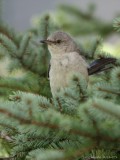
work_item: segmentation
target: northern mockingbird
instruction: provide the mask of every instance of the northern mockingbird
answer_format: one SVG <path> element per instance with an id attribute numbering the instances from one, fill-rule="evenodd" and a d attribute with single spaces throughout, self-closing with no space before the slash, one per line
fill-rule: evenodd
<path id="1" fill-rule="evenodd" d="M 55 32 L 51 35 L 45 40 L 42 40 L 41 43 L 46 43 L 50 52 L 51 56 L 50 65 L 49 75 L 51 91 L 53 96 L 55 96 L 57 92 L 58 92 L 62 89 L 61 88 L 69 87 L 69 80 L 70 76 L 68 75 L 77 74 L 81 74 L 88 83 L 88 79 L 89 75 L 99 72 L 106 69 L 106 65 L 107 65 L 110 63 L 114 63 L 116 59 L 112 58 L 104 58 L 98 59 L 95 61 L 90 65 L 87 64 L 87 63 L 80 53 L 80 51 L 78 47 L 72 37 L 68 34 L 61 31 L 56 31 L 58 32 Z"/>

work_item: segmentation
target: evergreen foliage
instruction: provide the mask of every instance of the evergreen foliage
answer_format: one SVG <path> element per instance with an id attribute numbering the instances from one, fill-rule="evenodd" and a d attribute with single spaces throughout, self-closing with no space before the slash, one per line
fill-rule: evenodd
<path id="1" fill-rule="evenodd" d="M 83 160 L 96 159 L 99 157 L 102 159 L 119 159 L 120 139 L 120 60 L 118 59 L 114 66 L 109 66 L 113 68 L 95 76 L 90 76 L 88 87 L 81 75 L 75 75 L 70 78 L 71 87 L 63 89 L 56 97 L 52 98 L 50 93 L 49 82 L 47 79 L 47 69 L 50 56 L 46 45 L 39 45 L 34 42 L 36 38 L 44 39 L 48 37 L 49 33 L 59 28 L 53 23 L 49 14 L 45 14 L 37 21 L 37 26 L 22 34 L 17 33 L 8 26 L 3 23 L 0 23 L 0 52 L 3 56 L 2 60 L 7 57 L 10 62 L 8 68 L 8 72 L 7 76 L 0 76 L 0 93 L 1 97 L 0 102 L 0 142 L 7 154 L 7 158 L 1 158 L 2 160 L 6 159 L 13 160 Z M 101 38 L 97 38 L 95 41 L 90 43 L 90 47 L 84 49 L 78 42 L 81 50 L 81 54 L 87 58 L 88 62 L 90 62 L 97 58 L 105 57 L 110 55 L 101 50 Z M 62 6 L 66 12 L 71 11 L 77 18 L 81 16 L 84 20 L 90 18 L 91 24 L 95 25 L 97 20 L 87 16 L 88 14 L 84 14 L 76 9 L 68 6 Z M 119 32 L 119 19 L 117 19 L 114 24 Z M 101 29 L 97 26 L 95 32 L 101 33 Z M 111 29 L 111 25 L 107 24 L 102 29 L 106 26 Z M 111 32 L 109 29 L 110 32 L 104 32 L 105 35 Z M 18 74 L 20 70 L 20 75 L 16 75 L 16 71 Z M 76 33 L 79 32 L 73 27 Z"/>
<path id="2" fill-rule="evenodd" d="M 95 10 L 96 8 L 94 4 L 90 4 L 88 7 L 88 9 L 85 13 L 83 10 L 70 5 L 68 5 L 62 4 L 64 5 L 60 5 L 56 14 L 56 20 L 61 27 L 67 32 L 69 32 L 77 36 L 79 35 L 84 36 L 90 34 L 97 34 L 103 36 L 101 37 L 105 37 L 107 36 L 111 33 L 113 33 L 112 22 L 107 23 L 95 17 Z"/>
<path id="3" fill-rule="evenodd" d="M 43 16 L 40 21 L 41 21 L 42 26 L 41 24 L 37 29 L 36 27 L 36 32 L 32 31 L 28 31 L 27 33 L 20 34 L 11 29 L 3 23 L 0 24 L 0 48 L 1 54 L 10 58 L 11 65 L 9 67 L 9 71 L 13 72 L 15 70 L 21 68 L 24 70 L 22 78 L 18 78 L 4 77 L 4 79 L 1 79 L 2 92 L 5 93 L 4 91 L 7 86 L 9 89 L 14 91 L 18 88 L 21 90 L 38 94 L 41 94 L 46 95 L 44 94 L 51 95 L 47 93 L 49 92 L 49 83 L 47 79 L 47 75 L 49 56 L 50 58 L 47 47 L 45 45 L 41 46 L 40 45 L 40 44 L 36 46 L 35 40 L 37 36 L 44 39 L 48 36 L 49 24 L 50 19 L 49 15 L 43 15 Z M 40 88 L 42 87 L 45 82 L 47 86 L 43 89 Z M 25 85 L 20 85 L 22 83 Z M 34 83 L 34 87 L 32 86 Z M 13 82 L 17 81 L 16 82 L 16 83 Z"/>

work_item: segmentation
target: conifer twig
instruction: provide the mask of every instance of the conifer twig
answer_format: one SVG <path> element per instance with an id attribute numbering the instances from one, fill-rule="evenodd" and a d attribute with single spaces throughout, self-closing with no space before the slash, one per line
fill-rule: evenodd
<path id="1" fill-rule="evenodd" d="M 118 95 L 119 96 L 120 96 L 120 92 L 117 91 L 117 92 L 103 88 L 97 87 L 98 90 L 101 91 L 109 93 Z"/>
<path id="2" fill-rule="evenodd" d="M 113 112 L 108 109 L 104 108 L 101 106 L 99 106 L 101 105 L 94 102 L 93 104 L 93 108 L 94 107 L 102 111 L 104 111 L 104 113 L 107 113 L 113 116 L 119 120 L 120 120 L 120 116 L 118 114 L 120 113 L 117 114 Z"/>
<path id="3" fill-rule="evenodd" d="M 59 97 L 56 97 L 57 103 L 58 101 L 59 110 L 61 113 L 63 109 L 62 108 L 62 107 Z"/>
<path id="4" fill-rule="evenodd" d="M 10 136 L 2 132 L 0 134 L 0 139 L 3 139 L 9 142 L 12 142 L 13 140 Z"/>
<path id="5" fill-rule="evenodd" d="M 40 127 L 48 128 L 54 130 L 62 130 L 60 129 L 62 128 L 55 124 L 52 124 L 48 123 L 40 122 L 33 120 L 26 119 L 22 117 L 18 117 L 20 116 L 14 114 L 9 111 L 8 111 L 5 109 L 0 109 L 0 113 L 1 113 L 9 117 L 13 118 L 17 120 L 22 124 L 34 125 Z M 70 134 L 71 134 L 85 137 L 96 140 L 97 136 L 96 135 L 92 135 L 92 134 L 86 131 L 85 132 L 80 130 L 71 129 L 71 130 L 67 132 Z M 102 136 L 101 134 L 101 139 L 102 141 L 119 142 L 120 140 L 120 139 L 114 139 L 110 137 Z"/>
<path id="6" fill-rule="evenodd" d="M 79 150 L 76 150 L 71 156 L 71 154 L 68 156 L 69 157 L 62 160 L 72 160 L 76 158 L 79 158 L 86 153 L 87 153 L 93 149 L 98 145 L 95 144 L 93 144 L 89 146 Z"/>

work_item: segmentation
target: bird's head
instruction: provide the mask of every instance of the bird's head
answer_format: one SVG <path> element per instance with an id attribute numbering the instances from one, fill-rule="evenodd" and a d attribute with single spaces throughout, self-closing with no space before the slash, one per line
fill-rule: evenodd
<path id="1" fill-rule="evenodd" d="M 71 52 L 75 51 L 75 50 L 77 47 L 74 41 L 71 37 L 71 36 L 66 33 L 65 33 L 61 31 L 56 31 L 58 32 L 55 32 L 49 36 L 46 40 L 42 40 L 41 43 L 46 43 L 48 46 L 48 48 L 51 54 L 51 56 L 53 56 L 57 54 L 62 54 Z"/>

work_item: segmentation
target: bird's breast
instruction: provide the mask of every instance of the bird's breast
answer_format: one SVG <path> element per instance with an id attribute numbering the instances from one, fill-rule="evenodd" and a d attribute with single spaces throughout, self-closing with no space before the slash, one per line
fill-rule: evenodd
<path id="1" fill-rule="evenodd" d="M 70 76 L 68 76 L 75 73 L 79 73 L 83 74 L 83 77 L 84 75 L 86 79 L 88 78 L 87 67 L 87 66 L 81 58 L 77 53 L 75 54 L 70 54 L 70 53 L 67 55 L 62 56 L 64 57 L 55 58 L 51 58 L 51 68 L 49 73 L 50 81 L 50 85 L 52 93 L 53 94 L 58 91 L 62 88 L 68 87 L 69 85 L 69 80 Z"/>
<path id="2" fill-rule="evenodd" d="M 59 60 L 51 60 L 51 67 L 49 75 L 50 79 L 50 82 L 51 90 L 59 91 L 60 88 L 67 87 L 67 74 L 69 71 L 69 58 L 66 57 L 66 58 Z"/>

